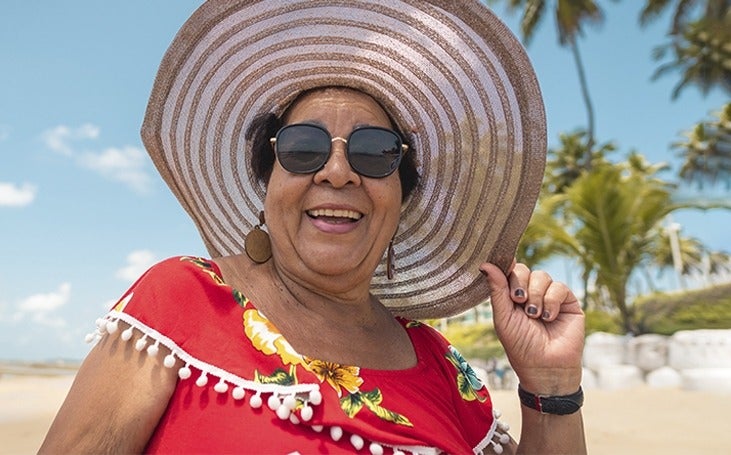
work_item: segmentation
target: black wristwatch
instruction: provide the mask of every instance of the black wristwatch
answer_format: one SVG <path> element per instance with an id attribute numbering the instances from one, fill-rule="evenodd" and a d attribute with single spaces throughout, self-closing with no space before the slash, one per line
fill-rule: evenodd
<path id="1" fill-rule="evenodd" d="M 583 404 L 584 398 L 583 391 L 581 387 L 573 394 L 562 396 L 555 396 L 535 395 L 525 390 L 519 385 L 518 392 L 521 403 L 525 406 L 545 414 L 566 415 L 577 412 Z"/>

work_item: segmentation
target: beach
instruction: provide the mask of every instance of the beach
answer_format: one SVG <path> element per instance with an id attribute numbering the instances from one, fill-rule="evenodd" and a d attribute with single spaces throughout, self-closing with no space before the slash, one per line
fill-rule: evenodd
<path id="1" fill-rule="evenodd" d="M 621 390 L 587 390 L 583 412 L 589 453 L 596 455 L 623 454 L 670 454 L 685 455 L 699 453 L 729 453 L 731 449 L 731 429 L 726 411 L 731 408 L 731 394 L 643 387 Z M 0 373 L 0 455 L 13 454 L 31 454 L 37 451 L 73 380 L 73 373 L 39 368 L 36 373 L 31 368 L 19 373 Z M 510 425 L 510 433 L 518 439 L 520 432 L 520 412 L 517 394 L 513 391 L 493 391 L 492 396 L 495 407 L 502 412 L 502 419 Z"/>

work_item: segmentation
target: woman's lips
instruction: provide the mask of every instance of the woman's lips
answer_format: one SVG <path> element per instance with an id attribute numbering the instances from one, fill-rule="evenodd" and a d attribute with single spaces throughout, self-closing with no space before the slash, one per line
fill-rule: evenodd
<path id="1" fill-rule="evenodd" d="M 363 217 L 363 213 L 348 209 L 313 209 L 306 212 L 312 223 L 317 229 L 323 232 L 335 234 L 341 234 L 349 232 L 353 230 L 358 226 L 359 222 Z"/>
<path id="2" fill-rule="evenodd" d="M 308 210 L 307 213 L 311 218 L 322 218 L 331 219 L 335 222 L 339 222 L 336 220 L 343 220 L 341 222 L 357 221 L 362 218 L 362 214 L 353 210 L 343 209 L 316 209 L 312 210 Z"/>

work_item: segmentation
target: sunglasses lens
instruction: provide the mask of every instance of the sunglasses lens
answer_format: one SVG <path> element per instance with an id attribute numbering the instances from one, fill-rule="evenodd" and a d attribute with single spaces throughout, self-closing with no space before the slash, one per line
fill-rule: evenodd
<path id="1" fill-rule="evenodd" d="M 368 177 L 377 178 L 388 176 L 398 168 L 402 157 L 402 142 L 399 136 L 391 130 L 374 127 L 367 127 L 354 130 L 348 140 L 348 159 L 352 168 L 360 174 Z"/>
<path id="2" fill-rule="evenodd" d="M 275 152 L 279 161 L 283 168 L 292 173 L 311 173 L 320 169 L 326 162 L 329 156 L 331 144 L 329 134 L 321 128 L 311 125 L 297 124 L 284 127 L 278 133 L 276 137 Z"/>

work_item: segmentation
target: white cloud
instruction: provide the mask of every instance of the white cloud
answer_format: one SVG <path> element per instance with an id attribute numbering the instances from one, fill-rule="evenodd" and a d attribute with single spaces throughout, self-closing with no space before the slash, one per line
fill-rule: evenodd
<path id="1" fill-rule="evenodd" d="M 135 281 L 157 261 L 156 256 L 151 251 L 145 250 L 137 250 L 130 253 L 127 257 L 127 265 L 123 267 L 116 272 L 116 277 L 131 282 Z"/>
<path id="2" fill-rule="evenodd" d="M 53 314 L 59 308 L 65 305 L 69 302 L 71 294 L 71 283 L 64 283 L 59 286 L 58 290 L 51 292 L 31 295 L 18 303 L 16 313 L 14 317 L 15 320 L 21 320 L 27 315 L 35 322 L 42 325 L 54 327 L 62 327 L 67 324 L 61 317 Z"/>
<path id="3" fill-rule="evenodd" d="M 130 146 L 120 148 L 109 148 L 100 153 L 92 153 L 88 152 L 78 157 L 78 161 L 82 166 L 92 170 L 106 177 L 126 184 L 134 190 L 141 193 L 145 193 L 149 190 L 151 182 L 150 176 L 145 172 L 146 156 L 144 152 L 138 148 Z"/>
<path id="4" fill-rule="evenodd" d="M 0 182 L 0 206 L 9 206 L 20 207 L 28 205 L 33 202 L 38 189 L 33 185 L 25 183 L 21 186 L 12 183 Z"/>
<path id="5" fill-rule="evenodd" d="M 145 193 L 150 190 L 152 180 L 146 169 L 148 165 L 147 154 L 142 150 L 134 146 L 111 147 L 99 152 L 87 148 L 83 151 L 79 150 L 78 143 L 82 141 L 95 140 L 100 136 L 100 130 L 97 126 L 90 124 L 85 124 L 77 128 L 73 128 L 63 125 L 57 126 L 42 133 L 42 138 L 46 146 L 53 151 L 72 160 L 79 166 L 83 167 L 112 180 L 123 183 L 138 193 Z"/>
<path id="6" fill-rule="evenodd" d="M 64 125 L 60 125 L 52 129 L 46 131 L 42 134 L 42 138 L 47 147 L 56 152 L 66 156 L 73 156 L 74 150 L 70 143 L 82 140 L 95 139 L 99 136 L 99 128 L 91 124 L 86 124 L 74 129 Z"/>

